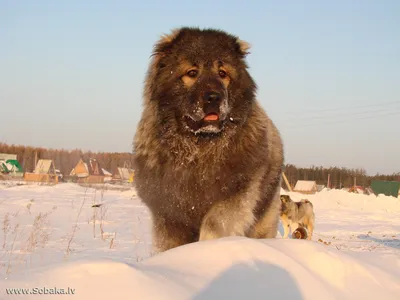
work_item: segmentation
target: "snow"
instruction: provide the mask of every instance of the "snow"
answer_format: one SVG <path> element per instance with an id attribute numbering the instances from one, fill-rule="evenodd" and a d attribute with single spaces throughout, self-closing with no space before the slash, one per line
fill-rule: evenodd
<path id="1" fill-rule="evenodd" d="M 108 176 L 112 176 L 112 173 L 111 173 L 103 168 L 102 169 L 102 173 L 103 171 L 104 175 Z"/>
<path id="2" fill-rule="evenodd" d="M 64 182 L 53 186 L 34 184 L 14 185 L 10 182 L 1 182 L 0 187 L 0 299 L 14 299 L 21 297 L 7 294 L 6 288 L 28 289 L 33 292 L 56 289 L 74 290 L 73 299 L 201 299 L 398 299 L 400 292 L 400 200 L 392 197 L 354 194 L 339 190 L 324 190 L 313 195 L 283 192 L 297 201 L 305 197 L 313 203 L 316 216 L 316 227 L 312 241 L 288 239 L 281 239 L 282 229 L 280 227 L 277 239 L 261 240 L 233 237 L 185 245 L 157 255 L 152 255 L 151 242 L 151 218 L 147 209 L 140 201 L 133 188 L 101 186 L 97 189 Z M 23 299 L 67 299 L 66 295 L 36 295 L 23 295 Z"/>

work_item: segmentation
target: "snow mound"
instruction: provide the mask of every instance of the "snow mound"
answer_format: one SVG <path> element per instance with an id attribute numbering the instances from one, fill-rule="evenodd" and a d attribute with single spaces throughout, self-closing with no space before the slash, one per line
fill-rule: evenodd
<path id="1" fill-rule="evenodd" d="M 35 288 L 74 289 L 73 299 L 147 299 L 175 299 L 211 300 L 218 299 L 325 299 L 397 299 L 400 294 L 400 258 L 394 254 L 386 261 L 384 256 L 373 252 L 365 253 L 361 256 L 353 256 L 313 242 L 303 240 L 279 239 L 257 240 L 238 237 L 231 237 L 217 240 L 195 243 L 175 248 L 132 265 L 107 259 L 80 260 L 56 264 L 31 270 L 10 280 L 0 282 L 0 286 L 3 292 L 8 288 L 25 288 L 31 291 Z M 66 295 L 46 295 L 45 299 L 66 299 Z M 24 299 L 44 299 L 44 295 L 24 295 Z M 1 299 L 16 299 L 6 293 Z"/>

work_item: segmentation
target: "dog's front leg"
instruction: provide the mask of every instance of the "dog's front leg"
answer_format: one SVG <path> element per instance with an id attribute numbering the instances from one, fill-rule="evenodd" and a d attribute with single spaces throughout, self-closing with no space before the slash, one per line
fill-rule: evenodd
<path id="1" fill-rule="evenodd" d="M 260 199 L 260 188 L 265 170 L 265 168 L 261 168 L 255 172 L 252 179 L 246 189 L 243 190 L 230 198 L 221 200 L 215 203 L 207 213 L 203 219 L 200 227 L 199 238 L 200 241 L 214 239 L 231 236 L 246 236 L 253 228 L 255 221 L 254 211 L 258 202 Z M 276 211 L 277 215 L 279 212 L 277 209 Z"/>
<path id="2" fill-rule="evenodd" d="M 290 235 L 292 235 L 294 231 L 298 228 L 299 228 L 299 223 L 294 222 L 290 222 Z"/>
<path id="3" fill-rule="evenodd" d="M 153 215 L 153 226 L 152 230 L 153 236 L 153 248 L 154 254 L 166 251 L 173 248 L 196 241 L 191 228 L 168 218 L 155 214 L 157 215 Z"/>
<path id="4" fill-rule="evenodd" d="M 290 225 L 288 222 L 284 221 L 282 222 L 283 224 L 284 233 L 283 238 L 288 238 Z"/>
<path id="5" fill-rule="evenodd" d="M 252 209 L 253 205 L 241 204 L 239 198 L 235 201 L 225 202 L 218 203 L 214 206 L 211 209 L 205 216 L 201 225 L 199 239 L 200 241 L 214 239 L 231 236 L 244 236 L 246 231 L 251 227 L 254 222 L 254 217 Z"/>
<path id="6" fill-rule="evenodd" d="M 288 238 L 289 233 L 290 223 L 286 215 L 283 215 L 280 217 L 282 225 L 284 232 L 282 239 L 283 238 Z"/>

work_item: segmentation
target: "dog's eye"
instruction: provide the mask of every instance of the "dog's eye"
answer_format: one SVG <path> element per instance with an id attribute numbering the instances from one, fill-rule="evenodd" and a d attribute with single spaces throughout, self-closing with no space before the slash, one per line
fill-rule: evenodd
<path id="1" fill-rule="evenodd" d="M 221 70 L 219 70 L 219 75 L 221 78 L 225 78 L 227 75 L 227 73 L 225 71 Z"/>
<path id="2" fill-rule="evenodd" d="M 198 72 L 197 70 L 190 70 L 187 72 L 187 76 L 192 77 L 193 78 L 197 76 Z"/>

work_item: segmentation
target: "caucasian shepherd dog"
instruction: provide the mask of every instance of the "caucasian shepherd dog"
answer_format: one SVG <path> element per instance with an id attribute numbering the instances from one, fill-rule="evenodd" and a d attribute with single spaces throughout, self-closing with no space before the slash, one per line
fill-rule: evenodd
<path id="1" fill-rule="evenodd" d="M 283 238 L 288 238 L 289 232 L 290 231 L 293 233 L 297 228 L 301 227 L 307 229 L 307 239 L 311 240 L 313 235 L 315 220 L 315 215 L 313 205 L 310 201 L 306 199 L 296 202 L 291 199 L 289 195 L 280 195 L 281 203 L 281 212 L 280 216 L 282 223 L 284 231 Z"/>
<path id="2" fill-rule="evenodd" d="M 280 186 L 283 161 L 283 146 L 279 132 L 255 98 L 256 85 L 248 72 L 245 60 L 249 48 L 248 44 L 237 37 L 219 30 L 182 27 L 163 37 L 156 43 L 145 82 L 144 99 L 144 108 L 134 139 L 135 169 L 135 185 L 139 196 L 151 212 L 153 224 L 153 246 L 158 253 L 187 243 L 230 236 L 244 236 L 254 238 L 274 238 L 277 233 L 280 211 Z"/>

